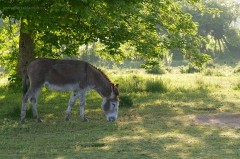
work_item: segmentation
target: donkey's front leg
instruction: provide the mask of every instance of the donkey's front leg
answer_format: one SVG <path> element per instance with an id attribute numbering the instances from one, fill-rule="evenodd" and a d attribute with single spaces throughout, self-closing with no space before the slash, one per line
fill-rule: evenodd
<path id="1" fill-rule="evenodd" d="M 85 115 L 84 110 L 86 98 L 87 90 L 84 90 L 84 89 L 80 91 L 80 96 L 79 100 L 80 108 L 80 117 L 84 120 L 82 121 L 86 121 L 84 122 L 88 121 L 87 117 Z"/>
<path id="2" fill-rule="evenodd" d="M 67 122 L 70 118 L 70 115 L 72 107 L 72 106 L 75 102 L 77 98 L 79 95 L 79 93 L 77 92 L 73 92 L 70 98 L 67 110 L 65 115 L 65 119 Z"/>

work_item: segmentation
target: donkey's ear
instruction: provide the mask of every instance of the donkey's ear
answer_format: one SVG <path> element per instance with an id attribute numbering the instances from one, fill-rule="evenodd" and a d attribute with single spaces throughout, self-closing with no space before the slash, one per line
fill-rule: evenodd
<path id="1" fill-rule="evenodd" d="M 111 92 L 114 92 L 114 84 L 112 84 L 111 87 Z"/>
<path id="2" fill-rule="evenodd" d="M 117 83 L 116 85 L 112 84 L 111 87 L 111 93 L 118 96 L 119 94 L 118 89 L 115 89 L 118 88 L 119 85 Z"/>

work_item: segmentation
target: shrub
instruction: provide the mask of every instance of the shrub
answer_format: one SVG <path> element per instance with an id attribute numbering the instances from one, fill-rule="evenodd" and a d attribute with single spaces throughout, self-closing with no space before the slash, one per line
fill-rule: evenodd
<path id="1" fill-rule="evenodd" d="M 240 81 L 237 82 L 237 83 L 233 85 L 233 89 L 236 90 L 240 90 Z"/>
<path id="2" fill-rule="evenodd" d="M 200 69 L 199 69 L 195 66 L 192 64 L 190 63 L 186 66 L 181 66 L 180 68 L 180 72 L 183 73 L 191 73 L 200 72 Z"/>
<path id="3" fill-rule="evenodd" d="M 134 75 L 132 76 L 126 76 L 121 77 L 116 80 L 116 83 L 119 83 L 120 86 L 119 87 L 120 91 L 123 92 L 131 93 L 132 92 L 139 92 L 144 90 L 144 80 L 139 76 Z"/>
<path id="4" fill-rule="evenodd" d="M 15 73 L 16 74 L 10 74 L 8 78 L 9 84 L 10 85 L 8 85 L 10 89 L 15 90 L 21 90 L 22 86 L 22 80 L 20 76 Z"/>
<path id="5" fill-rule="evenodd" d="M 156 92 L 162 93 L 167 91 L 167 87 L 161 79 L 150 79 L 152 80 L 147 80 L 146 83 L 146 90 L 147 92 L 151 92 L 155 93 Z"/>
<path id="6" fill-rule="evenodd" d="M 119 107 L 132 107 L 133 105 L 133 101 L 131 96 L 127 95 L 121 95 L 120 98 L 120 103 Z"/>
<path id="7" fill-rule="evenodd" d="M 156 77 L 151 79 L 146 79 L 140 76 L 132 75 L 134 76 L 126 76 L 120 77 L 114 81 L 116 82 L 114 83 L 119 83 L 120 86 L 119 87 L 120 92 L 129 93 L 142 92 L 146 91 L 147 92 L 161 92 L 159 93 L 165 92 L 167 91 L 167 87 L 165 83 L 162 80 L 162 79 Z M 125 98 L 124 96 L 123 98 Z"/>
<path id="8" fill-rule="evenodd" d="M 150 74 L 165 74 L 166 72 L 166 70 L 163 64 L 159 64 L 152 66 L 152 67 L 147 69 L 146 72 Z"/>
<path id="9" fill-rule="evenodd" d="M 240 73 L 240 64 L 238 64 L 234 69 L 234 73 Z"/>
<path id="10" fill-rule="evenodd" d="M 216 69 L 212 69 L 208 68 L 209 69 L 204 70 L 203 74 L 206 76 L 224 76 L 224 74 L 220 71 Z"/>

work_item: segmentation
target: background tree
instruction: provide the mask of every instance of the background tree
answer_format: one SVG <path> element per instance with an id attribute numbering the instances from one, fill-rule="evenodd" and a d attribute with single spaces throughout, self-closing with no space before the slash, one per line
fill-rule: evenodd
<path id="1" fill-rule="evenodd" d="M 216 8 L 219 10 L 219 14 L 210 14 L 208 13 L 202 14 L 198 11 L 194 10 L 190 10 L 190 12 L 193 16 L 193 20 L 198 22 L 199 24 L 199 29 L 198 31 L 201 36 L 206 37 L 208 44 L 213 42 L 213 46 L 207 46 L 207 44 L 202 48 L 206 51 L 215 52 L 213 53 L 218 52 L 222 53 L 226 49 L 230 52 L 235 52 L 240 49 L 239 39 L 240 40 L 239 28 L 234 28 L 233 24 L 240 16 L 240 4 L 238 3 L 234 0 L 221 0 L 217 1 L 212 0 L 208 1 L 204 1 L 204 5 L 205 5 L 209 8 Z"/>
<path id="2" fill-rule="evenodd" d="M 104 45 L 102 52 L 113 58 L 123 58 L 127 56 L 120 50 L 121 45 L 126 43 L 135 48 L 140 57 L 148 60 L 147 64 L 155 64 L 159 58 L 161 58 L 164 52 L 172 48 L 179 48 L 187 55 L 199 54 L 198 48 L 201 41 L 197 35 L 197 24 L 192 21 L 191 15 L 183 12 L 181 4 L 173 0 L 166 0 L 162 1 L 154 0 L 149 1 L 137 0 L 127 1 L 129 0 L 118 0 L 114 1 L 108 0 L 101 0 L 97 1 L 89 0 L 81 0 L 77 1 L 73 0 L 42 0 L 36 1 L 18 0 L 12 1 L 2 1 L 0 4 L 0 9 L 3 20 L 7 18 L 18 23 L 20 27 L 19 40 L 19 49 L 17 70 L 19 74 L 25 66 L 35 57 L 50 57 L 59 58 L 65 55 L 75 55 L 80 45 L 96 42 L 98 41 Z M 195 3 L 199 0 L 188 0 L 189 4 Z"/>

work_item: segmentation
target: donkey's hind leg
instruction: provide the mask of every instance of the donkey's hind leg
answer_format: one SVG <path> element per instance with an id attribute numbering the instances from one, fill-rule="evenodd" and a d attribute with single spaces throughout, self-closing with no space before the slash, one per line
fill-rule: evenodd
<path id="1" fill-rule="evenodd" d="M 27 92 L 23 97 L 22 103 L 21 116 L 21 124 L 24 124 L 25 122 L 26 112 L 28 99 L 29 101 L 29 98 L 32 104 L 33 111 L 33 115 L 36 119 L 37 117 L 38 122 L 41 122 L 41 119 L 40 119 L 38 114 L 36 105 L 37 103 L 37 99 L 39 92 L 39 88 L 38 90 L 34 90 L 34 91 L 30 88 Z"/>
<path id="2" fill-rule="evenodd" d="M 30 100 L 32 104 L 33 114 L 33 118 L 36 118 L 39 123 L 43 122 L 42 121 L 39 116 L 38 114 L 37 107 L 37 101 L 40 90 L 39 89 L 35 91 L 34 92 L 31 98 L 30 99 Z"/>
<path id="3" fill-rule="evenodd" d="M 23 97 L 22 103 L 21 114 L 21 122 L 20 120 L 21 124 L 23 124 L 25 123 L 26 112 L 28 99 L 29 99 L 29 94 L 30 94 L 28 90 L 27 92 Z"/>

